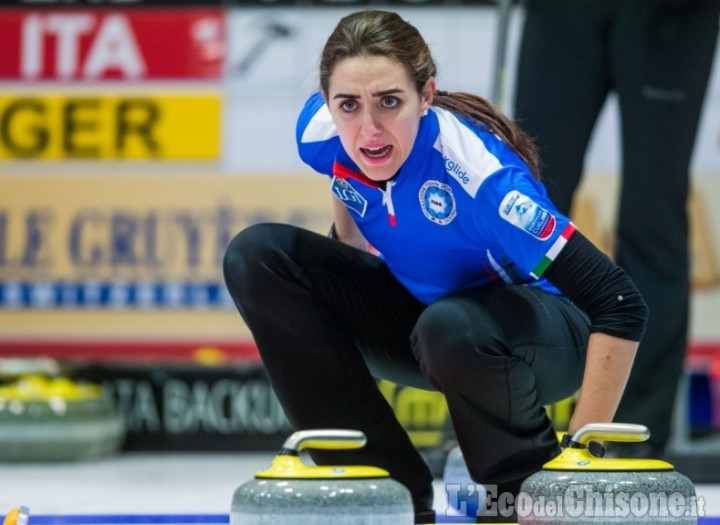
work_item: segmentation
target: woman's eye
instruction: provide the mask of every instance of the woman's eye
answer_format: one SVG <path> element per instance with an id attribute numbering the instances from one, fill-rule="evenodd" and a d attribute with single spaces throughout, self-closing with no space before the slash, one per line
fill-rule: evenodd
<path id="1" fill-rule="evenodd" d="M 349 100 L 344 102 L 340 106 L 342 110 L 346 112 L 350 112 L 356 109 L 358 107 L 357 106 L 356 102 Z"/>
<path id="2" fill-rule="evenodd" d="M 394 108 L 398 106 L 399 105 L 399 101 L 397 98 L 393 97 L 385 97 L 382 99 L 382 103 L 383 107 L 390 108 Z"/>

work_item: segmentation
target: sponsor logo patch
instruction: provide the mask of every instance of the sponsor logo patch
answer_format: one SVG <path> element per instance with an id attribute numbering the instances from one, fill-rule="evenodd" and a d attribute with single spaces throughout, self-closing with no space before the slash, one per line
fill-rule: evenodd
<path id="1" fill-rule="evenodd" d="M 553 234 L 556 224 L 556 218 L 547 210 L 540 206 L 529 197 L 516 191 L 510 191 L 503 199 L 499 209 L 499 213 L 502 218 L 540 240 L 546 240 Z"/>
<path id="2" fill-rule="evenodd" d="M 443 159 L 445 163 L 446 170 L 459 182 L 464 186 L 468 185 L 470 181 L 467 171 L 462 168 L 460 164 L 452 159 L 446 155 L 443 155 Z"/>
<path id="3" fill-rule="evenodd" d="M 358 214 L 360 217 L 364 217 L 367 209 L 367 200 L 354 188 L 345 180 L 333 176 L 331 187 L 333 194 L 344 203 L 346 207 Z"/>
<path id="4" fill-rule="evenodd" d="M 422 210 L 426 218 L 439 225 L 447 225 L 454 219 L 457 213 L 455 201 L 452 190 L 449 186 L 438 181 L 431 180 L 424 183 L 419 192 L 419 198 Z"/>

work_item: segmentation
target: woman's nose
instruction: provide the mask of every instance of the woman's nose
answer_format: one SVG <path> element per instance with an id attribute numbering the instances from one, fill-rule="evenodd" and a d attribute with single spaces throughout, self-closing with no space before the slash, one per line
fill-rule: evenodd
<path id="1" fill-rule="evenodd" d="M 367 137 L 372 137 L 378 135 L 381 131 L 381 125 L 377 115 L 374 111 L 369 110 L 364 112 L 362 120 L 362 133 Z"/>

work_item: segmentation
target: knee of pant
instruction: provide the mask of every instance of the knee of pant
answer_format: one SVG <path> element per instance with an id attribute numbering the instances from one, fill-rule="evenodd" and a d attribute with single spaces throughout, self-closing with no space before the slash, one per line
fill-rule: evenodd
<path id="1" fill-rule="evenodd" d="M 467 304 L 462 300 L 441 300 L 425 308 L 417 322 L 411 338 L 414 355 L 428 375 L 438 378 L 446 374 L 450 376 L 457 374 L 457 365 L 470 360 L 479 353 L 503 357 L 508 354 L 501 346 L 497 328 L 489 315 L 470 315 Z"/>
<path id="2" fill-rule="evenodd" d="M 231 295 L 235 296 L 237 291 L 249 284 L 257 283 L 259 277 L 258 273 L 271 257 L 272 253 L 277 251 L 277 245 L 273 231 L 281 225 L 269 224 L 257 224 L 248 227 L 237 234 L 231 241 L 226 249 L 223 260 L 223 272 L 225 280 Z"/>

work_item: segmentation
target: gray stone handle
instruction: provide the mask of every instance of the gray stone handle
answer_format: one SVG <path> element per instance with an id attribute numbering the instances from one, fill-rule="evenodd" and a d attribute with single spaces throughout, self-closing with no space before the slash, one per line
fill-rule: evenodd
<path id="1" fill-rule="evenodd" d="M 287 452 L 296 453 L 308 448 L 333 450 L 362 448 L 367 443 L 367 438 L 363 432 L 357 430 L 335 429 L 319 429 L 315 430 L 309 430 L 297 431 L 287 438 L 283 445 L 283 450 Z"/>
<path id="2" fill-rule="evenodd" d="M 581 428 L 573 435 L 572 440 L 580 443 L 586 445 L 592 440 L 596 440 L 618 442 L 641 442 L 647 440 L 650 436 L 650 431 L 646 426 L 637 424 L 619 423 L 595 423 L 586 425 Z"/>

